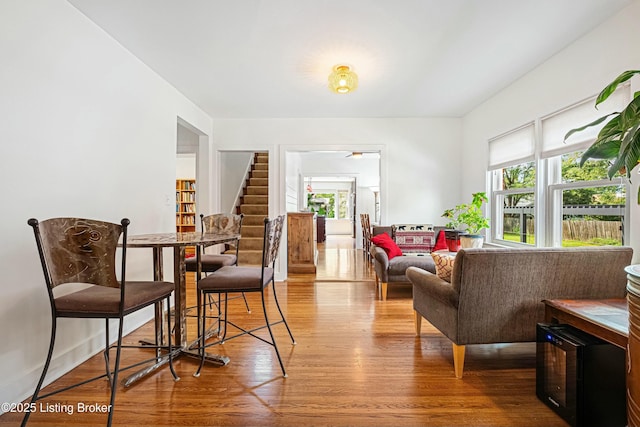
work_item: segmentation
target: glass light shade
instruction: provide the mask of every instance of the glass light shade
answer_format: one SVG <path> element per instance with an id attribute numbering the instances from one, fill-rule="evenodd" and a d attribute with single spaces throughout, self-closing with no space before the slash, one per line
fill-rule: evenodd
<path id="1" fill-rule="evenodd" d="M 340 94 L 345 94 L 353 91 L 357 88 L 358 82 L 358 78 L 356 73 L 352 71 L 350 67 L 346 65 L 337 65 L 333 68 L 333 72 L 328 76 L 329 88 L 334 92 Z"/>

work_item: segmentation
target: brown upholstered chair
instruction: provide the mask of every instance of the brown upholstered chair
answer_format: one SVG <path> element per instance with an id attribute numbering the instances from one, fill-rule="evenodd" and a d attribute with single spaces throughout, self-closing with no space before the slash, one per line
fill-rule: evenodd
<path id="1" fill-rule="evenodd" d="M 206 216 L 200 213 L 201 225 L 204 233 L 231 233 L 240 235 L 242 227 L 243 214 L 214 214 Z M 235 253 L 211 254 L 204 253 L 204 247 L 200 256 L 201 272 L 205 274 L 211 273 L 225 266 L 234 266 L 238 264 L 239 239 L 234 242 L 225 244 L 235 249 Z M 186 271 L 191 272 L 197 272 L 197 257 L 192 257 L 185 259 Z M 251 313 L 248 303 L 244 294 L 242 295 L 247 311 Z"/>
<path id="2" fill-rule="evenodd" d="M 366 260 L 371 261 L 371 256 L 370 252 L 371 248 L 371 227 L 369 214 L 365 213 L 360 214 L 362 233 L 363 245 L 363 249 L 364 255 Z"/>
<path id="3" fill-rule="evenodd" d="M 31 399 L 31 403 L 97 379 L 106 377 L 111 388 L 109 412 L 107 426 L 111 425 L 117 387 L 118 373 L 126 368 L 120 368 L 123 327 L 123 317 L 150 305 L 166 303 L 168 309 L 174 283 L 155 281 L 142 282 L 127 281 L 125 276 L 126 264 L 126 251 L 128 219 L 123 219 L 120 224 L 80 218 L 54 218 L 40 222 L 34 218 L 27 221 L 33 228 L 44 275 L 51 308 L 52 323 L 49 349 L 41 376 Z M 51 361 L 56 337 L 57 318 L 104 318 L 106 326 L 106 341 L 104 353 L 106 370 L 104 374 L 43 395 L 39 394 Z M 144 346 L 144 348 L 156 348 L 156 355 L 146 361 L 155 363 L 158 358 L 167 359 L 174 379 L 178 380 L 173 365 L 174 349 L 171 342 L 171 334 L 167 333 L 167 345 Z M 115 345 L 110 345 L 109 332 L 109 319 L 119 319 L 117 340 Z M 123 239 L 121 245 L 120 280 L 116 278 L 117 271 L 116 251 L 121 234 Z M 117 352 L 112 371 L 109 354 L 113 346 Z M 22 426 L 27 424 L 30 413 L 26 412 Z M 167 316 L 167 331 L 171 331 L 170 316 Z M 167 350 L 165 355 L 160 354 L 160 349 Z M 83 288 L 78 290 L 78 284 L 83 284 Z"/>
<path id="4" fill-rule="evenodd" d="M 224 313 L 222 323 L 223 329 L 217 341 L 210 343 L 205 343 L 205 334 L 201 334 L 199 338 L 199 350 L 202 358 L 201 363 L 194 376 L 198 377 L 205 360 L 206 348 L 213 345 L 222 344 L 227 340 L 248 334 L 274 347 L 284 377 L 287 376 L 272 330 L 272 326 L 283 322 L 286 327 L 292 342 L 295 346 L 295 341 L 278 302 L 274 277 L 275 262 L 279 249 L 284 221 L 284 214 L 272 220 L 265 218 L 262 262 L 262 266 L 225 266 L 198 281 L 198 316 L 200 324 L 199 331 L 206 331 L 206 316 L 201 303 L 203 296 L 210 294 L 224 294 Z M 248 330 L 228 320 L 228 293 L 234 292 L 259 292 L 261 296 L 265 325 Z M 281 319 L 272 323 L 268 318 L 265 300 L 265 290 L 272 283 L 272 293 Z M 267 328 L 270 336 L 270 340 L 257 335 L 256 331 Z M 227 337 L 228 326 L 232 326 L 240 332 L 235 335 Z"/>
<path id="5" fill-rule="evenodd" d="M 223 233 L 225 232 L 237 234 L 241 233 L 243 214 L 238 215 L 232 214 L 215 214 L 207 216 L 200 214 L 202 229 L 204 233 Z M 208 273 L 213 272 L 224 266 L 228 266 L 237 265 L 239 241 L 231 245 L 235 248 L 235 253 L 211 254 L 201 253 L 201 268 L 203 273 Z M 196 272 L 197 266 L 196 256 L 185 260 L 186 267 L 187 271 Z"/>

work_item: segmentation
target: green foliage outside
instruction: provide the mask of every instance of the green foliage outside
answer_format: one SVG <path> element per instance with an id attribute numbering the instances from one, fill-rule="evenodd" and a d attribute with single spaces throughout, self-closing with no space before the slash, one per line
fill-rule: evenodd
<path id="1" fill-rule="evenodd" d="M 596 160 L 587 162 L 580 166 L 581 152 L 576 152 L 562 157 L 562 176 L 564 182 L 573 182 L 604 179 L 607 178 L 607 170 L 609 166 L 609 162 L 605 160 Z M 616 185 L 594 188 L 585 188 L 563 191 L 563 204 L 568 205 L 625 205 L 625 197 L 619 197 L 620 190 Z M 598 217 L 599 220 L 616 220 L 618 219 L 608 216 Z"/>
<path id="2" fill-rule="evenodd" d="M 562 247 L 571 247 L 594 246 L 603 246 L 607 245 L 612 246 L 620 246 L 621 242 L 617 240 L 613 239 L 608 239 L 599 238 L 586 241 L 574 240 L 570 240 L 564 239 L 562 243 Z M 519 233 L 509 233 L 505 232 L 503 235 L 504 240 L 516 242 L 520 242 L 520 237 Z M 527 244 L 534 244 L 534 235 L 527 235 Z"/>
<path id="3" fill-rule="evenodd" d="M 580 164 L 584 153 L 576 152 L 562 156 L 561 167 L 562 182 L 567 183 L 607 179 L 610 166 L 609 160 L 593 160 Z M 624 206 L 626 202 L 624 187 L 613 183 L 609 186 L 601 187 L 580 188 L 563 191 L 563 205 L 617 205 Z M 531 162 L 502 169 L 503 189 L 534 188 L 536 180 L 534 162 Z M 593 239 L 588 241 L 572 240 L 563 240 L 563 247 L 586 246 L 621 245 L 620 241 L 613 239 Z M 505 207 L 525 206 L 534 204 L 533 193 L 523 193 L 525 194 L 506 195 L 504 201 Z M 575 220 L 620 221 L 620 216 L 606 215 L 587 215 L 571 217 L 565 214 L 564 220 L 571 219 Z M 519 230 L 515 228 L 511 230 L 504 229 L 503 239 L 520 242 Z M 527 235 L 526 239 L 528 244 L 534 244 L 534 235 Z"/>
<path id="4" fill-rule="evenodd" d="M 307 205 L 310 211 L 316 213 L 321 216 L 325 216 L 328 218 L 335 218 L 335 193 L 308 193 L 307 198 Z"/>

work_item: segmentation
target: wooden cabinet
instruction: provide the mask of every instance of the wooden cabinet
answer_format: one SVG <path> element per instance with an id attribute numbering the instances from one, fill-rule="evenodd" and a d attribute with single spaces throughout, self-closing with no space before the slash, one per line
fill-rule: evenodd
<path id="1" fill-rule="evenodd" d="M 195 180 L 191 179 L 178 179 L 176 182 L 176 232 L 188 232 L 196 230 L 196 188 Z"/>
<path id="2" fill-rule="evenodd" d="M 287 253 L 288 269 L 288 273 L 315 274 L 316 272 L 317 246 L 316 242 L 317 238 L 316 219 L 314 213 L 288 213 L 287 218 L 287 242 L 288 248 Z"/>
<path id="3" fill-rule="evenodd" d="M 317 216 L 316 222 L 317 232 L 317 243 L 324 243 L 326 239 L 326 217 L 324 216 Z"/>

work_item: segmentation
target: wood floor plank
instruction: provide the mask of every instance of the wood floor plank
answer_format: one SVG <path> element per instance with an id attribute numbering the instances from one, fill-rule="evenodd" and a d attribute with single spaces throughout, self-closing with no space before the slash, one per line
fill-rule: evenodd
<path id="1" fill-rule="evenodd" d="M 175 383 L 168 369 L 162 369 L 130 388 L 118 390 L 113 426 L 479 426 L 567 426 L 565 422 L 535 397 L 535 344 L 468 346 L 463 379 L 455 379 L 451 343 L 427 322 L 423 321 L 421 338 L 415 336 L 410 285 L 390 285 L 387 302 L 377 300 L 371 271 L 361 271 L 356 275 L 368 279 L 357 281 L 317 281 L 302 278 L 277 284 L 279 296 L 298 344 L 291 345 L 283 324 L 274 328 L 289 378 L 283 378 L 275 355 L 269 346 L 249 337 L 233 340 L 210 350 L 230 357 L 231 361 L 226 367 L 205 366 L 199 379 L 192 376 L 197 367 L 197 361 L 182 357 L 175 364 L 181 380 Z M 105 381 L 98 381 L 50 398 L 45 403 L 72 406 L 75 410 L 72 415 L 61 412 L 35 412 L 28 426 L 82 426 L 105 425 L 106 414 L 78 413 L 77 404 L 108 403 L 108 389 Z M 102 356 L 96 356 L 54 383 L 51 387 L 58 387 L 102 371 Z M 261 314 L 259 296 L 247 294 L 253 313 L 247 314 L 241 299 L 233 301 L 230 309 L 233 319 L 257 324 Z M 152 325 L 148 324 L 126 337 L 131 342 L 152 335 Z M 19 425 L 21 414 L 7 413 L 0 417 L 0 426 Z M 353 254 L 363 258 L 355 249 L 342 264 L 366 270 L 366 264 L 354 262 Z M 142 355 L 144 350 L 131 350 L 125 357 L 124 363 Z"/>

